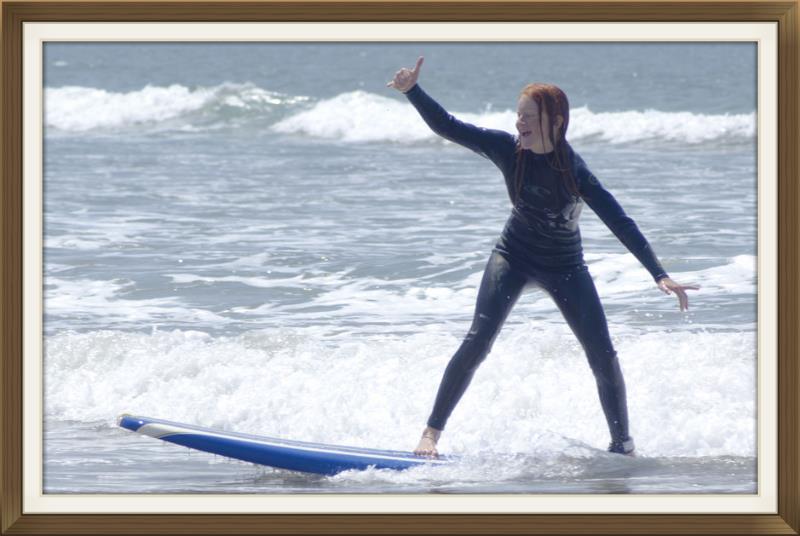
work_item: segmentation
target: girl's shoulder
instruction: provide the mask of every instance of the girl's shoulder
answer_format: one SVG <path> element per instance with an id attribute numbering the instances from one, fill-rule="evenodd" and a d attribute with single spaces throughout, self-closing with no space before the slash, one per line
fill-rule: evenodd
<path id="1" fill-rule="evenodd" d="M 492 137 L 501 148 L 508 150 L 515 150 L 518 145 L 518 136 L 509 132 L 504 130 L 480 127 L 480 129 L 487 135 Z"/>
<path id="2" fill-rule="evenodd" d="M 577 151 L 575 151 L 571 144 L 567 143 L 567 154 L 572 163 L 573 167 L 577 170 L 579 168 L 588 169 L 587 165 L 583 159 Z"/>
<path id="3" fill-rule="evenodd" d="M 516 155 L 518 147 L 518 136 L 504 130 L 479 127 L 487 139 L 491 140 L 490 145 L 492 149 L 489 157 L 499 165 L 502 164 L 506 165 L 516 160 Z"/>
<path id="4" fill-rule="evenodd" d="M 597 180 L 582 157 L 568 144 L 568 153 L 572 166 L 572 171 L 576 181 L 578 189 L 582 191 L 587 184 L 595 184 Z"/>

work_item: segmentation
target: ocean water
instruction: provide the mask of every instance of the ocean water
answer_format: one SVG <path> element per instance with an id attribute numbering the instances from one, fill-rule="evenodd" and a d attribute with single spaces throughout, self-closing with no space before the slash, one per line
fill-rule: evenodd
<path id="1" fill-rule="evenodd" d="M 44 241 L 45 349 L 44 490 L 49 493 L 756 493 L 756 48 L 747 43 L 599 44 L 491 44 L 399 43 L 280 44 L 48 43 L 45 47 Z M 419 83 L 453 114 L 474 124 L 513 131 L 518 90 L 530 81 L 552 81 L 567 91 L 572 109 L 568 138 L 593 171 L 635 219 L 675 281 L 700 284 L 684 314 L 587 207 L 581 223 L 586 261 L 600 293 L 628 386 L 631 427 L 639 457 L 632 460 L 602 452 L 609 441 L 594 382 L 581 349 L 548 296 L 534 291 L 524 294 L 452 417 L 438 447 L 465 458 L 461 465 L 397 471 L 362 471 L 321 478 L 242 463 L 168 444 L 115 427 L 116 415 L 126 412 L 236 431 L 317 442 L 412 450 L 424 426 L 445 366 L 468 329 L 484 264 L 510 210 L 502 177 L 490 162 L 431 133 L 402 95 L 384 85 L 399 67 L 412 65 L 420 53 L 426 57 Z"/>

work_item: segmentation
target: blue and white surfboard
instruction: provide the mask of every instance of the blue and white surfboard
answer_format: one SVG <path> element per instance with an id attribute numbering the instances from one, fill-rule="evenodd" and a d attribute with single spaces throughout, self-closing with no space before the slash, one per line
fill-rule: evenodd
<path id="1" fill-rule="evenodd" d="M 362 470 L 370 468 L 401 470 L 422 464 L 451 464 L 455 458 L 443 456 L 433 459 L 418 456 L 408 452 L 371 449 L 295 441 L 230 432 L 146 417 L 124 414 L 118 417 L 118 425 L 123 428 L 182 446 L 240 460 L 284 469 L 329 475 L 352 469 Z"/>

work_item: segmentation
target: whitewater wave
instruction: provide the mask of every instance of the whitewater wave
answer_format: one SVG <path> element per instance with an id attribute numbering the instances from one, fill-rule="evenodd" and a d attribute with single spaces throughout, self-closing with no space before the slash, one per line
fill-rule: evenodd
<path id="1" fill-rule="evenodd" d="M 268 128 L 276 133 L 333 140 L 348 143 L 373 142 L 413 142 L 438 139 L 406 101 L 358 90 L 315 101 L 306 96 L 281 94 L 250 84 L 226 83 L 218 86 L 190 88 L 176 84 L 167 87 L 147 86 L 140 90 L 122 93 L 87 87 L 71 86 L 45 89 L 45 125 L 59 131 L 74 132 L 127 128 L 157 128 L 165 125 L 182 130 L 201 130 L 248 125 L 255 129 Z M 594 140 L 610 143 L 627 143 L 645 141 L 663 141 L 689 144 L 746 142 L 756 138 L 756 114 L 704 114 L 688 112 L 667 112 L 655 110 L 627 110 L 611 112 L 594 112 L 586 106 L 571 110 L 570 134 L 571 140 Z M 461 120 L 488 128 L 514 131 L 515 112 L 509 109 L 504 111 L 452 112 Z"/>
<path id="2" fill-rule="evenodd" d="M 45 410 L 48 420 L 113 423 L 114 416 L 124 412 L 152 415 L 177 421 L 311 441 L 411 448 L 430 409 L 441 375 L 459 340 L 445 329 L 430 329 L 406 336 L 326 337 L 320 327 L 281 329 L 248 332 L 235 337 L 215 337 L 195 331 L 136 333 L 106 330 L 85 333 L 63 332 L 45 340 Z M 675 334 L 663 332 L 650 334 L 632 333 L 615 341 L 624 367 L 638 449 L 649 456 L 753 456 L 755 452 L 756 333 L 752 332 Z M 608 434 L 596 394 L 596 385 L 579 345 L 566 335 L 568 328 L 533 324 L 509 327 L 500 338 L 451 418 L 449 426 L 456 431 L 441 442 L 447 452 L 564 452 L 566 438 L 603 448 Z"/>
<path id="3" fill-rule="evenodd" d="M 718 140 L 742 141 L 754 139 L 756 134 L 756 113 L 712 115 L 687 112 L 663 112 L 655 110 L 595 113 L 585 106 L 571 110 L 570 135 L 571 140 L 595 139 L 611 143 L 625 143 L 648 140 L 662 140 L 694 144 Z M 273 130 L 284 133 L 297 134 L 354 142 L 371 141 L 415 141 L 437 138 L 407 103 L 361 91 L 342 94 L 316 104 L 309 110 L 292 115 L 273 126 Z M 516 113 L 511 110 L 497 112 L 469 113 L 452 112 L 460 120 L 487 128 L 515 132 Z"/>
<path id="4" fill-rule="evenodd" d="M 308 98 L 301 96 L 289 96 L 260 88 L 252 84 L 233 84 L 227 83 L 209 88 L 199 87 L 194 89 L 176 84 L 165 87 L 147 85 L 140 90 L 125 92 L 114 92 L 90 87 L 70 86 L 45 89 L 45 126 L 64 131 L 84 132 L 96 129 L 114 129 L 139 126 L 153 126 L 170 120 L 181 118 L 185 120 L 183 127 L 190 130 L 193 122 L 209 128 L 227 120 L 236 119 L 242 113 L 262 112 L 267 113 L 278 107 L 304 102 Z"/>

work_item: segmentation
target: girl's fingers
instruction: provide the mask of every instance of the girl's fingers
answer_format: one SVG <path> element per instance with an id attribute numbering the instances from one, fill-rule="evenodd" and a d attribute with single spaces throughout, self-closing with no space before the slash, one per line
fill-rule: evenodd
<path id="1" fill-rule="evenodd" d="M 681 285 L 671 281 L 669 283 L 665 282 L 658 285 L 659 288 L 666 294 L 670 294 L 675 293 L 679 302 L 680 311 L 685 311 L 689 310 L 688 297 L 685 290 L 699 290 L 699 285 Z"/>
<path id="2" fill-rule="evenodd" d="M 388 87 L 392 87 L 397 88 L 403 85 L 407 78 L 406 73 L 402 72 L 408 70 L 404 69 L 397 72 L 392 80 L 386 84 Z"/>
<path id="3" fill-rule="evenodd" d="M 681 289 L 680 290 L 676 290 L 676 294 L 678 295 L 680 304 L 681 311 L 688 310 L 688 297 L 685 292 Z"/>
<path id="4" fill-rule="evenodd" d="M 406 68 L 402 68 L 396 72 L 392 80 L 385 85 L 388 87 L 398 88 L 404 87 L 412 80 L 416 78 L 423 63 L 424 59 L 421 55 L 417 60 L 417 61 L 413 70 Z"/>
<path id="5" fill-rule="evenodd" d="M 417 75 L 419 72 L 424 60 L 424 57 L 420 56 L 417 60 L 416 64 L 413 70 L 413 74 Z"/>

